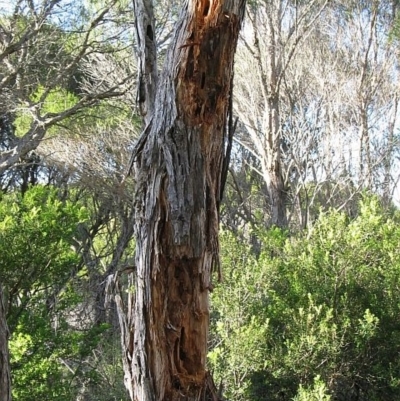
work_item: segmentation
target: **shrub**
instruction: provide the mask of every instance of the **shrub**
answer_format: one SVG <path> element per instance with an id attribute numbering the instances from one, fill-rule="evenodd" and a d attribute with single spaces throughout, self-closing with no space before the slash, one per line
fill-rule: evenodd
<path id="1" fill-rule="evenodd" d="M 264 249 L 258 258 L 254 257 L 247 246 L 238 242 L 231 234 L 224 233 L 222 239 L 224 282 L 215 289 L 212 298 L 212 349 L 209 356 L 210 364 L 217 377 L 225 383 L 227 399 L 241 400 L 303 400 L 307 392 L 322 394 L 311 399 L 362 400 L 398 399 L 400 395 L 399 382 L 400 364 L 397 356 L 400 350 L 400 247 L 400 229 L 395 220 L 384 214 L 375 198 L 361 201 L 359 217 L 352 219 L 342 213 L 333 211 L 321 215 L 310 230 L 291 237 L 276 229 L 260 234 Z"/>

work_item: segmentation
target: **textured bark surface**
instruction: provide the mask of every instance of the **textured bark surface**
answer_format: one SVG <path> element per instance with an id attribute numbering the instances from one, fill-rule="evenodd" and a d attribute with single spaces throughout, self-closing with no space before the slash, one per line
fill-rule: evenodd
<path id="1" fill-rule="evenodd" d="M 138 66 L 138 89 L 137 100 L 141 114 L 143 117 L 145 125 L 149 123 L 154 111 L 156 90 L 157 88 L 157 63 L 153 7 L 152 0 L 133 0 L 135 19 L 135 35 L 137 44 Z"/>
<path id="2" fill-rule="evenodd" d="M 271 208 L 271 224 L 284 228 L 287 227 L 286 205 L 285 207 L 286 195 L 285 186 L 282 169 L 281 150 L 281 135 L 279 101 L 279 97 L 278 93 L 270 91 L 274 94 L 265 105 L 266 109 L 266 119 L 268 123 L 267 138 L 268 136 L 268 145 L 265 150 L 265 156 L 261 162 L 264 180 L 266 182 Z M 274 83 L 277 78 L 275 70 L 272 70 L 268 81 Z"/>
<path id="3" fill-rule="evenodd" d="M 8 341 L 8 329 L 6 321 L 5 308 L 4 308 L 2 288 L 0 284 L 0 401 L 11 401 L 11 389 L 10 368 L 9 364 Z"/>
<path id="4" fill-rule="evenodd" d="M 221 175 L 224 156 L 225 130 L 234 54 L 245 5 L 245 0 L 194 0 L 187 2 L 178 23 L 159 83 L 153 115 L 137 148 L 135 169 L 137 182 L 136 207 L 136 273 L 133 319 L 128 315 L 125 337 L 126 361 L 131 368 L 125 378 L 131 380 L 132 398 L 136 400 L 217 400 L 216 392 L 206 368 L 207 339 L 209 324 L 209 292 L 212 288 L 211 278 L 212 270 L 218 263 L 218 204 L 220 200 Z"/>

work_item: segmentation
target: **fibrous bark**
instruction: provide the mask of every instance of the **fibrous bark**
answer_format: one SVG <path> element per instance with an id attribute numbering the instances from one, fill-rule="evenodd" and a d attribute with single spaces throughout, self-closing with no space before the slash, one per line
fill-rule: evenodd
<path id="1" fill-rule="evenodd" d="M 139 72 L 138 77 L 138 88 L 137 101 L 139 106 L 140 112 L 144 119 L 146 125 L 149 123 L 154 111 L 156 90 L 157 88 L 157 60 L 153 5 L 151 0 L 136 0 L 133 2 L 135 14 L 135 21 L 138 63 Z"/>
<path id="2" fill-rule="evenodd" d="M 136 149 L 136 170 L 137 190 L 135 199 L 136 217 L 136 272 L 134 309 L 125 321 L 124 347 L 126 351 L 125 372 L 132 399 L 139 400 L 190 400 L 217 399 L 211 379 L 206 370 L 207 339 L 209 323 L 209 292 L 212 288 L 211 278 L 212 270 L 218 263 L 218 211 L 225 144 L 225 130 L 234 55 L 239 31 L 244 14 L 245 0 L 191 0 L 185 5 L 159 80 L 154 112 Z"/>
<path id="3" fill-rule="evenodd" d="M 2 286 L 0 284 L 0 401 L 11 401 L 11 389 L 10 368 L 9 364 L 8 341 L 8 329 L 6 321 L 6 317 L 4 305 L 3 298 Z"/>

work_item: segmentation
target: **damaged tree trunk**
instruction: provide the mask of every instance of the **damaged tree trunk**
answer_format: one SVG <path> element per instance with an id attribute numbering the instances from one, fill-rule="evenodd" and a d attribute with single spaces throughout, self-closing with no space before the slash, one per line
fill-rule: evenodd
<path id="1" fill-rule="evenodd" d="M 11 401 L 11 388 L 10 367 L 9 363 L 8 340 L 8 329 L 6 321 L 6 314 L 4 304 L 2 288 L 0 283 L 0 401 Z"/>
<path id="2" fill-rule="evenodd" d="M 123 345 L 125 349 L 125 381 L 133 400 L 143 401 L 217 400 L 215 388 L 206 370 L 207 341 L 209 325 L 209 292 L 212 288 L 211 277 L 213 268 L 217 266 L 219 249 L 218 238 L 220 191 L 225 149 L 225 131 L 235 48 L 245 9 L 245 0 L 188 0 L 185 5 L 175 31 L 157 87 L 157 94 L 154 107 L 144 107 L 146 127 L 134 151 L 135 173 L 137 188 L 135 197 L 136 271 L 135 289 L 129 302 L 133 307 L 123 322 Z M 152 102 L 151 94 L 156 92 L 145 87 L 152 84 L 147 71 L 147 77 L 141 77 L 141 102 Z M 147 35 L 146 42 L 153 42 L 153 26 L 144 24 L 141 28 Z M 136 0 L 136 7 L 144 12 L 146 0 Z"/>

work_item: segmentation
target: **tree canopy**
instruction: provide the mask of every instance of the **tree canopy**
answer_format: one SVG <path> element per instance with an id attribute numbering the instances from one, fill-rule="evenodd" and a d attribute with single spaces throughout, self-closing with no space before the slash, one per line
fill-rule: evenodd
<path id="1" fill-rule="evenodd" d="M 400 397 L 399 334 L 400 232 L 399 145 L 399 1 L 391 0 L 232 1 L 118 0 L 14 0 L 0 3 L 0 401 L 10 401 L 9 383 L 13 400 L 86 401 L 134 400 L 140 390 L 148 400 L 186 399 L 300 401 L 355 401 L 396 400 Z"/>

